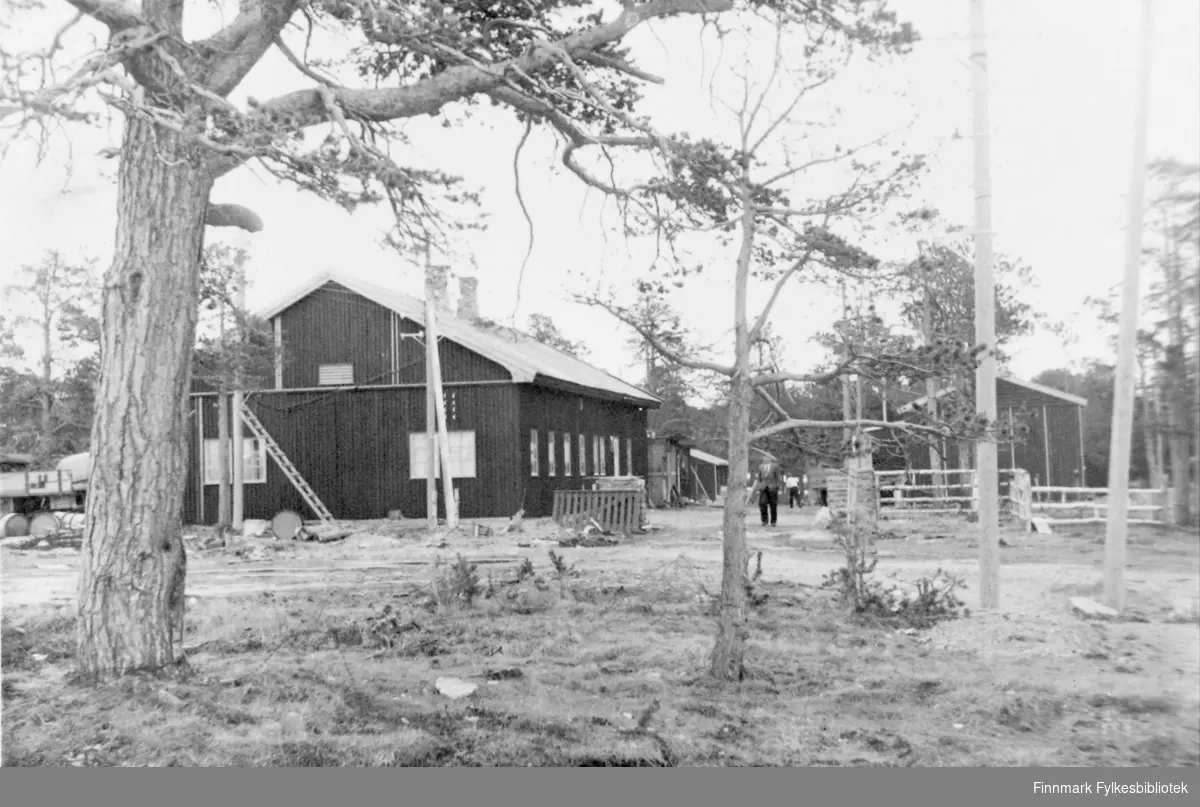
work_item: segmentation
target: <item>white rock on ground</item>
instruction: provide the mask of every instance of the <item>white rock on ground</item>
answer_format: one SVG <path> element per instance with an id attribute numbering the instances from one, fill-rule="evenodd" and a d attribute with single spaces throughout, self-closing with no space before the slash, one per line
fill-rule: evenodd
<path id="1" fill-rule="evenodd" d="M 456 678 L 446 677 L 439 677 L 435 682 L 435 687 L 439 693 L 451 699 L 458 699 L 469 696 L 478 689 L 478 685 L 473 683 L 466 682 Z"/>
<path id="2" fill-rule="evenodd" d="M 1070 602 L 1073 609 L 1084 617 L 1114 619 L 1119 617 L 1119 612 L 1111 607 L 1097 602 L 1089 598 L 1083 597 L 1071 597 Z"/>

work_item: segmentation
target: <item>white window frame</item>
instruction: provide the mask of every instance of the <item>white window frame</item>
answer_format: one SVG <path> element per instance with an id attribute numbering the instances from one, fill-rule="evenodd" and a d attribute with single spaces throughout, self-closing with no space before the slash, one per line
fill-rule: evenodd
<path id="1" fill-rule="evenodd" d="M 475 478 L 477 474 L 476 461 L 476 434 L 474 430 L 447 431 L 451 460 L 450 472 L 453 479 Z M 428 460 L 428 438 L 426 432 L 410 432 L 408 437 L 409 463 L 409 479 L 414 480 L 425 480 L 427 476 Z M 441 461 L 440 452 L 434 452 L 434 468 L 435 478 L 440 477 L 441 469 Z"/>
<path id="2" fill-rule="evenodd" d="M 351 363 L 332 363 L 318 365 L 318 386 L 352 386 L 354 383 L 354 365 Z M 338 374 L 332 379 L 328 379 L 325 373 Z M 341 373 L 348 373 L 348 378 L 343 378 Z"/>
<path id="3" fill-rule="evenodd" d="M 613 476 L 617 477 L 621 476 L 621 468 L 620 464 L 621 456 L 621 452 L 620 439 L 616 436 L 610 436 L 609 441 L 614 461 Z"/>
<path id="4" fill-rule="evenodd" d="M 550 478 L 557 476 L 556 447 L 556 431 L 547 431 L 547 438 L 548 453 L 547 474 Z"/>
<path id="5" fill-rule="evenodd" d="M 529 445 L 531 468 L 531 477 L 536 477 L 540 476 L 539 459 L 539 437 L 537 429 L 530 429 L 530 441 Z"/>
<path id="6" fill-rule="evenodd" d="M 587 454 L 586 449 L 587 447 L 586 438 L 583 433 L 579 433 L 577 442 L 578 444 L 578 453 L 577 462 L 578 476 L 587 476 Z"/>
<path id="7" fill-rule="evenodd" d="M 569 477 L 573 475 L 572 454 L 572 435 L 568 432 L 563 432 L 563 475 Z"/>
<path id="8" fill-rule="evenodd" d="M 243 437 L 243 484 L 265 484 L 267 473 L 267 455 L 265 443 L 252 436 L 248 435 Z M 204 439 L 202 454 L 202 473 L 205 486 L 214 486 L 219 484 L 218 458 L 220 438 Z M 229 440 L 230 448 L 229 458 L 231 483 L 233 476 L 232 438 Z"/>
<path id="9" fill-rule="evenodd" d="M 625 442 L 626 476 L 632 477 L 634 475 L 633 462 L 632 439 L 626 436 Z"/>

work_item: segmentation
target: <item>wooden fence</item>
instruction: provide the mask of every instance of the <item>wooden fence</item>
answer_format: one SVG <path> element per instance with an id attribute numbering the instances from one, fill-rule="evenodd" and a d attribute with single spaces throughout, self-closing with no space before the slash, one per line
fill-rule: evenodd
<path id="1" fill-rule="evenodd" d="M 1041 516 L 1052 524 L 1081 524 L 1106 522 L 1108 514 L 1108 488 L 1094 488 L 1043 486 L 1029 486 L 1027 513 L 1031 516 Z M 1168 524 L 1172 511 L 1171 490 L 1130 488 L 1128 492 L 1127 514 L 1126 521 L 1132 524 Z"/>
<path id="2" fill-rule="evenodd" d="M 910 469 L 898 471 L 876 471 L 875 475 L 879 493 L 881 513 L 888 510 L 917 510 L 927 513 L 957 513 L 974 509 L 977 495 L 974 469 L 947 469 L 935 471 L 928 469 Z"/>
<path id="3" fill-rule="evenodd" d="M 552 519 L 560 525 L 572 529 L 583 529 L 591 520 L 595 520 L 604 531 L 628 535 L 639 529 L 641 525 L 643 490 L 558 490 L 554 492 Z"/>
<path id="4" fill-rule="evenodd" d="M 975 469 L 950 469 L 944 470 L 914 469 L 905 471 L 875 471 L 880 494 L 881 514 L 899 511 L 917 511 L 925 513 L 957 513 L 977 510 L 978 490 Z M 1035 516 L 1044 518 L 1051 524 L 1103 523 L 1107 518 L 1108 488 L 1096 488 L 1032 485 L 1029 473 L 1022 469 L 1000 469 L 1000 506 L 1026 525 Z M 1128 524 L 1168 524 L 1172 511 L 1172 491 L 1160 489 L 1135 489 L 1129 489 Z"/>

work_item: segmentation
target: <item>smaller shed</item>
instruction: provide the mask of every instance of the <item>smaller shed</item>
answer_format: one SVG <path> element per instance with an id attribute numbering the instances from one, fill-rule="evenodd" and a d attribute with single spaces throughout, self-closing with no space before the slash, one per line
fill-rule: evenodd
<path id="1" fill-rule="evenodd" d="M 728 461 L 703 451 L 697 448 L 692 448 L 690 452 L 692 476 L 697 488 L 695 493 L 707 500 L 715 500 L 719 498 L 721 489 L 728 485 L 729 467 Z"/>
<path id="2" fill-rule="evenodd" d="M 1000 470 L 1019 468 L 1028 471 L 1035 485 L 1064 486 L 1086 486 L 1084 459 L 1085 423 L 1083 411 L 1087 403 L 1087 399 L 1043 385 L 1006 375 L 996 379 L 997 410 L 999 415 L 1024 424 L 1030 429 L 1021 443 L 1004 443 L 999 445 L 998 460 Z M 970 467 L 970 459 L 961 446 L 952 446 L 946 453 L 949 467 Z M 923 406 L 928 398 L 922 397 L 897 409 L 900 420 L 910 415 L 915 407 Z M 912 467 L 929 468 L 930 463 L 927 451 L 923 451 Z M 951 390 L 944 390 L 939 397 L 952 394 Z"/>
<path id="3" fill-rule="evenodd" d="M 690 456 L 692 451 L 692 441 L 681 433 L 661 436 L 651 436 L 648 442 L 649 461 L 648 465 L 647 492 L 651 507 L 664 507 L 681 504 L 683 499 L 694 498 Z"/>

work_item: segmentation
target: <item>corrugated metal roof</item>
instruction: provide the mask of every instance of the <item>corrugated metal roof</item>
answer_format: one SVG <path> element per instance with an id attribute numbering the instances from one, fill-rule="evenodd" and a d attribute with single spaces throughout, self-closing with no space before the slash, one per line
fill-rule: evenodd
<path id="1" fill-rule="evenodd" d="M 439 335 L 452 340 L 505 367 L 516 383 L 534 383 L 539 376 L 609 393 L 650 408 L 657 408 L 663 401 L 649 393 L 562 351 L 539 342 L 527 334 L 504 326 L 486 326 L 463 320 L 445 311 L 440 311 L 437 320 Z M 327 271 L 293 290 L 272 305 L 263 309 L 258 315 L 266 320 L 272 318 L 329 282 L 335 282 L 419 324 L 424 325 L 424 301 L 394 289 L 334 271 Z"/>
<path id="2" fill-rule="evenodd" d="M 997 383 L 1007 383 L 1054 397 L 1079 406 L 1087 406 L 1087 399 L 1034 382 L 1022 380 L 1010 375 L 997 375 Z M 924 406 L 928 400 L 928 395 L 918 398 L 896 409 L 897 413 L 904 414 L 913 411 L 916 406 Z M 938 399 L 953 392 L 953 389 L 948 388 L 937 392 Z"/>
<path id="3" fill-rule="evenodd" d="M 728 461 L 693 447 L 690 452 L 691 457 L 713 465 L 722 466 L 728 466 Z"/>

